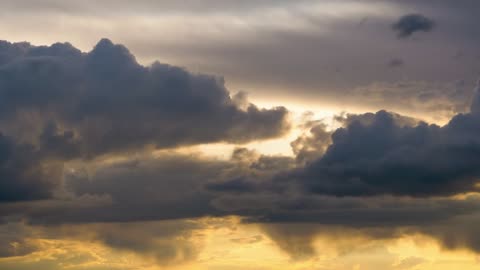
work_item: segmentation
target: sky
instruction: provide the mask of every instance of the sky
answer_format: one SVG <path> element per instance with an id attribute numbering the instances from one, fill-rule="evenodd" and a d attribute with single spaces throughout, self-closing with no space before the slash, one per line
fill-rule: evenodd
<path id="1" fill-rule="evenodd" d="M 185 0 L 181 1 L 121 0 L 0 0 L 0 269 L 27 270 L 155 270 L 159 269 L 242 270 L 417 270 L 478 269 L 480 262 L 480 159 L 480 31 L 478 27 L 478 0 L 297 0 Z"/>

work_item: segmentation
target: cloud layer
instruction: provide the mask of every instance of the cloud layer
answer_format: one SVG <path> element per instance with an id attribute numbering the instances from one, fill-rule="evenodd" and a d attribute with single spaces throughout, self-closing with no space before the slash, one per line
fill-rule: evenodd
<path id="1" fill-rule="evenodd" d="M 479 252 L 478 230 L 471 225 L 479 218 L 480 200 L 477 193 L 480 174 L 480 113 L 477 89 L 469 112 L 455 115 L 444 127 L 386 111 L 354 115 L 348 114 L 335 118 L 340 128 L 331 130 L 321 121 L 311 121 L 305 124 L 311 133 L 302 135 L 291 143 L 294 156 L 269 156 L 241 147 L 235 149 L 229 159 L 219 159 L 180 151 L 175 147 L 218 142 L 237 144 L 281 136 L 289 129 L 287 108 L 261 109 L 247 102 L 243 93 L 231 96 L 220 78 L 190 73 L 180 68 L 158 63 L 146 67 L 139 65 L 125 47 L 103 39 L 87 54 L 67 44 L 38 47 L 25 43 L 1 43 L 0 87 L 0 215 L 4 228 L 17 223 L 48 230 L 65 224 L 93 228 L 97 233 L 90 238 L 118 250 L 133 251 L 165 263 L 194 259 L 198 245 L 192 245 L 189 236 L 202 225 L 183 222 L 190 218 L 239 216 L 243 222 L 260 224 L 266 234 L 295 259 L 303 259 L 316 253 L 313 240 L 323 229 L 334 230 L 341 229 L 373 239 L 384 239 L 406 233 L 423 233 L 439 239 L 447 248 L 467 248 Z M 27 244 L 28 232 L 18 230 L 12 235 L 4 235 L 5 241 L 22 246 L 21 254 L 36 250 Z M 16 252 L 0 250 L 1 256 L 13 256 Z M 452 224 L 465 228 L 460 233 L 452 228 Z M 141 224 L 142 232 L 132 224 Z"/>
<path id="2" fill-rule="evenodd" d="M 47 165 L 77 159 L 91 159 L 98 156 L 129 151 L 140 151 L 147 147 L 158 149 L 212 142 L 230 142 L 241 143 L 280 136 L 288 130 L 287 111 L 283 106 L 271 110 L 261 109 L 247 102 L 242 108 L 230 95 L 221 78 L 198 74 L 192 74 L 181 68 L 158 63 L 145 67 L 138 64 L 126 48 L 105 39 L 99 42 L 91 52 L 83 53 L 70 45 L 58 43 L 47 47 L 38 47 L 25 43 L 9 43 L 4 41 L 0 43 L 0 107 L 1 155 L 2 193 L 0 200 L 35 199 L 48 197 L 48 192 L 37 185 L 57 182 L 54 169 L 47 169 Z"/>

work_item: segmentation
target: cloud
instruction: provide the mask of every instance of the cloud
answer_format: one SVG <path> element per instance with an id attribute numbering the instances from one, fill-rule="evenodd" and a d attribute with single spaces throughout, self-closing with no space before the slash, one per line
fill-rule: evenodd
<path id="1" fill-rule="evenodd" d="M 212 195 L 206 191 L 204 187 L 208 182 L 241 175 L 241 169 L 235 169 L 235 165 L 225 161 L 220 161 L 182 154 L 165 154 L 157 157 L 150 155 L 102 165 L 95 162 L 96 169 L 91 170 L 80 167 L 74 172 L 66 176 L 66 190 L 79 197 L 86 196 L 107 196 L 111 199 L 111 203 L 94 207 L 76 209 L 67 219 L 62 213 L 65 209 L 60 205 L 52 208 L 50 218 L 43 222 L 56 223 L 66 221 L 74 223 L 95 222 L 103 221 L 108 222 L 128 222 L 142 220 L 148 221 L 200 217 L 210 215 L 219 215 L 220 211 L 210 205 Z M 33 213 L 31 222 L 42 222 L 41 213 Z M 136 182 L 131 181 L 136 178 Z"/>
<path id="2" fill-rule="evenodd" d="M 275 241 L 279 248 L 290 254 L 293 260 L 302 260 L 310 257 L 315 254 L 315 249 L 313 246 L 313 239 L 318 230 L 313 226 L 297 224 L 293 225 L 285 224 L 270 225 L 266 224 L 268 225 L 263 225 L 263 229 L 266 234 Z"/>
<path id="3" fill-rule="evenodd" d="M 239 143 L 279 136 L 288 129 L 286 108 L 265 110 L 248 103 L 243 93 L 231 97 L 221 79 L 205 75 L 192 74 L 180 68 L 158 63 L 148 67 L 140 66 L 125 47 L 103 40 L 90 52 L 84 54 L 68 44 L 35 47 L 26 43 L 2 43 L 0 74 L 0 129 L 5 134 L 0 137 L 0 213 L 2 223 L 7 224 L 12 220 L 21 220 L 33 226 L 49 227 L 68 224 L 106 223 L 98 227 L 96 240 L 121 250 L 130 250 L 168 261 L 172 258 L 194 258 L 195 251 L 187 244 L 179 249 L 162 244 L 176 240 L 190 229 L 174 232 L 163 240 L 163 234 L 150 227 L 144 233 L 122 223 L 237 215 L 247 222 L 261 223 L 280 247 L 298 260 L 315 254 L 313 239 L 321 225 L 359 230 L 373 238 L 392 237 L 403 231 L 424 233 L 437 238 L 448 248 L 466 247 L 479 251 L 478 239 L 471 236 L 478 231 L 467 224 L 475 224 L 480 206 L 478 195 L 463 195 L 477 190 L 480 173 L 480 106 L 477 92 L 470 113 L 458 114 L 443 127 L 385 111 L 336 118 L 343 127 L 330 132 L 321 122 L 309 121 L 310 133 L 291 142 L 296 157 L 262 155 L 245 148 L 236 148 L 230 159 L 222 160 L 171 151 L 175 146 L 217 142 Z M 457 234 L 450 224 L 461 224 L 464 231 Z M 20 233 L 18 239 L 8 240 L 21 243 L 24 236 Z M 5 257 L 12 253 L 1 250 Z"/>
<path id="4" fill-rule="evenodd" d="M 61 180 L 63 168 L 62 164 L 48 159 L 48 157 L 36 150 L 34 146 L 27 144 L 17 144 L 14 139 L 0 134 L 0 202 L 9 202 L 33 200 L 46 199 L 51 197 L 54 188 Z"/>
<path id="5" fill-rule="evenodd" d="M 272 109 L 260 109 L 248 102 L 243 95 L 241 108 L 236 97 L 232 99 L 224 84 L 223 79 L 207 75 L 193 74 L 181 68 L 159 63 L 146 67 L 139 65 L 132 54 L 123 45 L 116 45 L 106 39 L 102 39 L 91 52 L 84 53 L 67 43 L 57 43 L 50 46 L 33 46 L 28 43 L 18 43 L 0 42 L 0 145 L 0 201 L 38 200 L 50 198 L 61 182 L 63 163 L 73 160 L 89 160 L 99 156 L 130 152 L 143 152 L 146 148 L 155 149 L 171 148 L 177 146 L 216 142 L 241 143 L 280 136 L 288 130 L 287 111 L 283 106 Z"/>
<path id="6" fill-rule="evenodd" d="M 401 77 L 417 81 L 450 83 L 461 78 L 470 82 L 476 74 L 472 71 L 479 69 L 479 62 L 474 60 L 478 56 L 479 35 L 476 27 L 478 3 L 470 0 L 464 5 L 459 6 L 443 0 L 433 2 L 403 1 L 331 1 L 241 1 L 184 1 L 177 3 L 144 0 L 133 3 L 129 1 L 83 1 L 79 3 L 52 0 L 42 4 L 30 0 L 14 1 L 3 1 L 5 12 L 3 17 L 4 37 L 13 40 L 31 40 L 41 44 L 47 44 L 61 40 L 69 40 L 86 51 L 103 35 L 126 44 L 141 63 L 149 63 L 160 56 L 172 63 L 229 77 L 228 85 L 241 89 L 252 89 L 252 96 L 266 98 L 273 96 L 289 101 L 295 88 L 295 99 L 302 103 L 316 101 L 319 105 L 360 106 L 370 106 L 368 99 L 349 99 L 349 90 L 356 87 L 369 85 L 374 82 L 395 83 L 400 75 L 385 68 L 384 64 L 391 56 L 401 56 L 408 65 L 403 65 Z M 443 28 L 431 38 L 420 40 L 414 44 L 399 44 L 397 40 L 391 38 L 391 24 L 407 11 L 414 11 L 433 19 Z M 465 57 L 455 63 L 451 63 L 451 57 L 460 48 Z M 358 29 L 357 22 L 368 16 L 368 23 Z M 193 24 L 204 30 L 201 35 L 190 26 Z M 370 110 L 379 110 L 385 107 L 371 105 Z M 68 20 L 68 24 L 58 25 L 58 20 Z M 407 106 L 410 111 L 401 111 L 406 114 L 415 111 Z M 323 54 L 318 51 L 327 51 L 336 53 Z M 274 18 L 266 23 L 264 17 Z M 92 24 L 83 24 L 86 19 Z M 409 102 L 408 97 L 401 105 Z M 172 16 L 158 16 L 165 13 Z M 44 35 L 45 31 L 53 34 Z M 114 13 L 111 6 L 115 5 Z"/>
<path id="7" fill-rule="evenodd" d="M 473 92 L 469 86 L 471 83 L 464 80 L 457 80 L 453 82 L 445 83 L 431 83 L 423 81 L 400 80 L 400 81 L 390 83 L 382 82 L 376 82 L 368 85 L 356 87 L 350 90 L 348 95 L 350 100 L 362 100 L 361 102 L 367 106 L 378 108 L 387 108 L 398 113 L 402 113 L 437 123 L 445 123 L 458 113 L 464 113 L 469 111 Z"/>
<path id="8" fill-rule="evenodd" d="M 423 123 L 413 126 L 403 126 L 389 112 L 381 111 L 373 115 L 372 123 L 366 124 L 358 120 L 352 122 L 344 128 L 337 129 L 332 135 L 332 143 L 324 155 L 320 158 L 306 166 L 298 175 L 298 179 L 304 182 L 307 189 L 316 193 L 340 196 L 370 196 L 387 194 L 405 196 L 430 196 L 451 195 L 478 190 L 476 186 L 480 175 L 480 163 L 477 162 L 480 149 L 478 116 L 473 114 L 457 115 L 444 127 Z"/>
<path id="9" fill-rule="evenodd" d="M 237 178 L 221 183 L 210 183 L 206 185 L 206 188 L 212 191 L 229 192 L 250 192 L 254 191 L 254 187 L 253 184 L 248 182 L 244 179 L 240 178 Z"/>
<path id="10" fill-rule="evenodd" d="M 1 122 L 6 123 L 16 121 L 16 127 L 21 114 L 37 114 L 41 121 L 36 126 L 52 122 L 75 141 L 80 157 L 91 157 L 96 155 L 141 148 L 150 145 L 159 148 L 223 141 L 228 142 L 242 142 L 279 136 L 287 130 L 286 109 L 281 107 L 270 110 L 260 109 L 249 103 L 245 110 L 238 107 L 225 87 L 222 79 L 206 75 L 192 74 L 181 68 L 158 63 L 145 67 L 138 64 L 126 48 L 104 39 L 89 53 L 82 53 L 68 44 L 55 44 L 49 47 L 37 47 L 26 44 L 13 44 L 5 43 L 2 50 L 5 55 L 0 72 L 0 92 L 2 112 Z"/>
<path id="11" fill-rule="evenodd" d="M 118 250 L 132 251 L 144 256 L 153 258 L 161 264 L 175 264 L 184 263 L 195 259 L 199 251 L 200 246 L 195 241 L 195 231 L 204 227 L 201 223 L 197 222 L 180 220 L 174 221 L 131 223 L 97 224 L 85 227 L 85 229 L 95 231 L 94 239 L 108 246 Z"/>
<path id="12" fill-rule="evenodd" d="M 331 143 L 331 132 L 326 130 L 326 125 L 322 123 L 318 123 L 309 129 L 309 134 L 304 134 L 299 137 L 290 143 L 293 151 L 296 156 L 297 161 L 304 163 L 315 159 L 322 156 L 325 152 Z"/>
<path id="13" fill-rule="evenodd" d="M 460 217 L 473 217 L 480 209 L 480 199 L 475 194 L 463 198 L 437 197 L 369 196 L 345 197 L 317 194 L 296 188 L 285 189 L 270 180 L 278 174 L 283 175 L 292 169 L 283 165 L 275 166 L 251 166 L 260 160 L 262 156 L 238 162 L 238 154 L 243 151 L 238 150 L 231 160 L 221 161 L 203 157 L 172 153 L 134 158 L 128 158 L 123 161 L 105 162 L 93 161 L 95 168 L 82 170 L 80 166 L 67 174 L 65 187 L 74 197 L 36 202 L 25 202 L 13 204 L 0 204 L 0 211 L 3 221 L 22 220 L 35 227 L 54 228 L 59 225 L 78 226 L 101 222 L 106 224 L 91 231 L 99 233 L 94 239 L 120 250 L 128 250 L 162 259 L 164 251 L 155 252 L 157 233 L 135 225 L 139 223 L 197 218 L 208 216 L 241 216 L 244 222 L 261 224 L 267 234 L 294 259 L 305 259 L 317 253 L 312 241 L 322 232 L 330 232 L 336 228 L 346 228 L 375 239 L 395 237 L 400 234 L 418 232 L 442 239 L 452 232 L 450 224 L 468 224 Z M 475 241 L 467 242 L 463 240 L 476 230 L 467 230 L 449 245 L 450 248 L 468 247 L 473 249 Z M 229 184 L 238 181 L 236 177 L 242 177 L 249 189 Z M 184 251 L 169 252 L 175 258 Z M 211 190 L 212 185 L 223 187 Z M 127 233 L 122 236 L 123 227 Z M 167 251 L 174 246 L 166 246 Z M 141 231 L 135 234 L 134 228 Z M 144 240 L 150 236 L 152 240 Z"/>
<path id="14" fill-rule="evenodd" d="M 85 262 L 85 266 L 94 265 L 98 262 L 98 255 L 92 254 L 91 258 L 80 255 L 93 246 L 98 250 L 108 248 L 103 253 L 112 250 L 130 258 L 130 262 L 134 260 L 131 254 L 141 258 L 145 264 L 178 265 L 195 259 L 201 247 L 202 239 L 201 230 L 209 227 L 205 222 L 189 220 L 173 220 L 169 221 L 112 223 L 98 223 L 45 226 L 31 226 L 22 222 L 12 222 L 0 226 L 0 238 L 4 244 L 0 250 L 0 257 L 12 257 L 30 255 L 36 251 L 39 260 L 45 259 L 45 254 L 51 254 L 52 249 L 59 249 L 65 253 L 69 252 L 81 258 L 70 258 L 70 262 L 79 266 Z M 62 261 L 61 256 L 52 255 L 49 259 Z M 125 262 L 118 260 L 116 264 L 121 265 Z M 75 250 L 76 245 L 81 248 Z"/>
<path id="15" fill-rule="evenodd" d="M 415 33 L 421 31 L 426 32 L 430 32 L 434 28 L 435 24 L 432 19 L 428 18 L 421 14 L 408 14 L 403 16 L 396 22 L 392 25 L 392 29 L 396 32 L 399 38 L 405 38 L 409 37 Z"/>
<path id="16" fill-rule="evenodd" d="M 57 226 L 61 224 L 82 224 L 94 222 L 106 222 L 105 229 L 95 239 L 120 250 L 130 250 L 158 258 L 163 258 L 163 251 L 153 252 L 159 242 L 132 238 L 136 233 L 121 235 L 123 225 L 114 225 L 125 222 L 132 222 L 132 229 L 139 222 L 191 218 L 210 216 L 242 216 L 245 222 L 259 223 L 267 235 L 295 260 L 302 260 L 313 256 L 318 252 L 313 244 L 316 237 L 327 232 L 348 230 L 372 239 L 384 239 L 393 238 L 403 234 L 422 233 L 439 239 L 448 249 L 467 248 L 477 250 L 476 230 L 467 224 L 473 224 L 480 207 L 479 195 L 471 195 L 461 198 L 441 196 L 435 193 L 416 197 L 376 194 L 352 196 L 341 196 L 313 193 L 298 188 L 299 182 L 290 183 L 294 179 L 287 179 L 287 189 L 270 180 L 277 175 L 286 175 L 297 161 L 291 158 L 289 166 L 282 165 L 285 157 L 262 156 L 245 149 L 236 149 L 230 160 L 223 161 L 197 156 L 165 153 L 113 162 L 93 162 L 96 168 L 92 170 L 76 168 L 66 179 L 66 189 L 75 195 L 76 204 L 68 199 L 10 205 L 0 205 L 0 212 L 4 218 L 18 217 L 35 226 Z M 356 125 L 360 122 L 368 128 L 375 127 L 378 115 L 372 114 L 346 118 L 346 128 Z M 183 259 L 184 250 L 172 251 L 173 246 L 164 246 L 169 255 L 160 261 L 176 261 L 177 256 Z M 404 128 L 413 129 L 409 120 L 396 115 L 395 122 Z M 277 160 L 266 164 L 278 164 L 274 166 L 256 166 L 262 159 Z M 142 229 L 141 234 L 156 240 L 155 232 Z M 298 169 L 307 168 L 321 157 L 312 160 L 304 166 L 300 163 Z M 412 180 L 410 188 L 414 193 L 418 185 Z M 461 234 L 455 231 L 460 225 L 465 227 Z M 211 189 L 212 185 L 230 188 Z M 237 177 L 242 179 L 240 187 L 234 184 L 239 181 Z M 384 188 L 387 184 L 380 183 L 379 188 Z M 110 200 L 97 200 L 102 196 Z M 248 184 L 248 189 L 243 189 L 243 184 Z"/>

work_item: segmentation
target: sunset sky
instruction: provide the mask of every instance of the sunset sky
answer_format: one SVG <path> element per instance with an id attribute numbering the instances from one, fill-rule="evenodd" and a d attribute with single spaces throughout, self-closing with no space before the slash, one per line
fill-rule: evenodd
<path id="1" fill-rule="evenodd" d="M 198 270 L 474 270 L 480 267 L 480 1 L 476 0 L 152 0 L 0 0 L 0 269 L 11 270 Z"/>

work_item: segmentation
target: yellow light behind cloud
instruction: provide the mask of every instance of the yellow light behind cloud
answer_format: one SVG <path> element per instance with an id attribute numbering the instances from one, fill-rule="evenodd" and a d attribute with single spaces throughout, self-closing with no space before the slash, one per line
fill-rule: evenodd
<path id="1" fill-rule="evenodd" d="M 270 238 L 258 225 L 241 223 L 239 217 L 227 217 L 223 218 L 204 218 L 193 221 L 205 226 L 193 233 L 191 241 L 203 248 L 192 261 L 174 264 L 163 264 L 147 256 L 129 251 L 113 249 L 97 241 L 92 241 L 91 236 L 49 239 L 32 237 L 28 239 L 28 243 L 37 247 L 37 251 L 23 256 L 0 258 L 0 269 L 81 269 L 88 270 L 111 269 L 135 269 L 148 270 L 167 269 L 171 270 L 184 269 L 214 270 L 249 269 L 282 270 L 292 269 L 345 270 L 357 269 L 406 270 L 449 270 L 454 268 L 469 270 L 478 269 L 478 258 L 472 253 L 464 250 L 448 251 L 441 248 L 436 240 L 419 234 L 405 235 L 398 238 L 374 240 L 348 231 L 342 233 L 342 229 L 333 229 L 330 234 L 327 230 L 316 238 L 315 243 L 316 254 L 312 257 L 299 260 L 294 260 L 286 253 L 279 248 L 274 239 Z M 81 225 L 83 233 L 88 233 L 88 225 Z M 33 232 L 39 228 L 32 227 Z M 174 240 L 170 245 L 176 245 Z"/>

